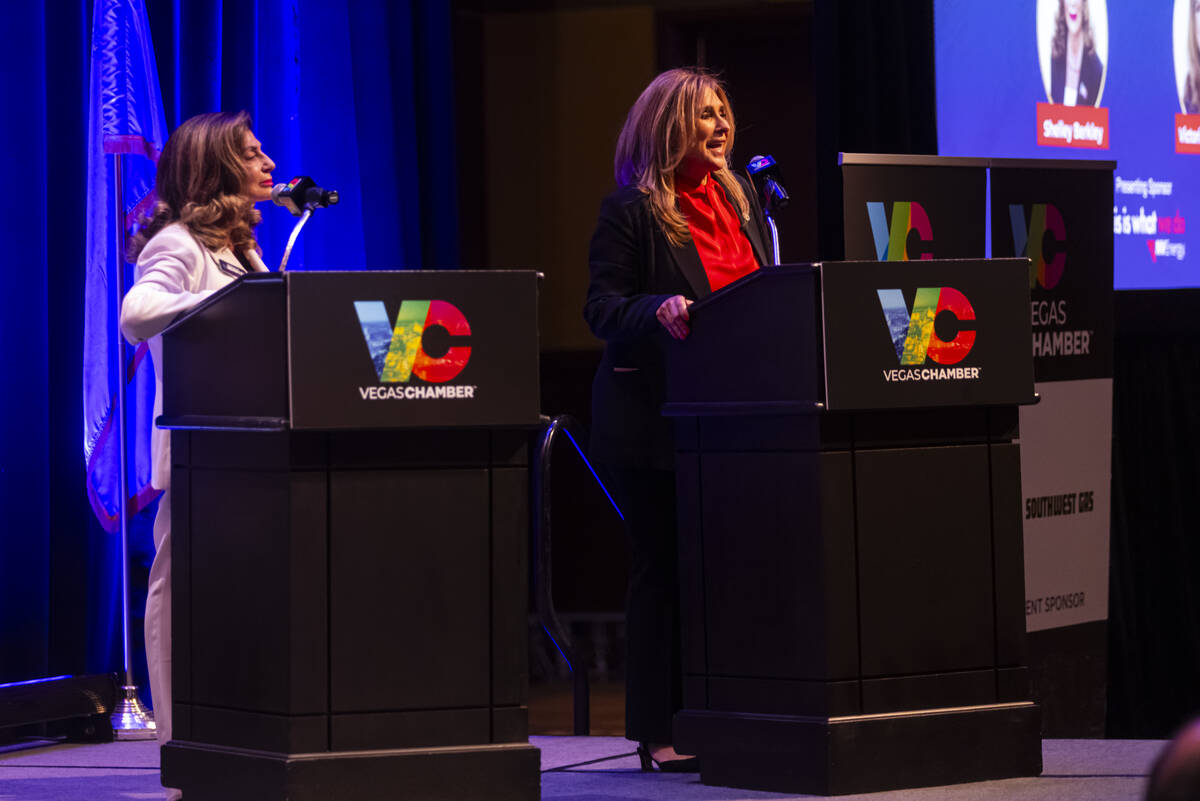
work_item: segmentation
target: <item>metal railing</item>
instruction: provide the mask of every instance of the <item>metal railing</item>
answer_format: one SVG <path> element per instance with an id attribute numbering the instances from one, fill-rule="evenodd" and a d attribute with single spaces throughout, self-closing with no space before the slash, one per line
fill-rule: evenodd
<path id="1" fill-rule="evenodd" d="M 580 425 L 571 415 L 560 415 L 548 420 L 533 455 L 532 484 L 533 512 L 532 516 L 533 536 L 532 568 L 533 572 L 535 609 L 539 623 L 565 661 L 573 679 L 573 733 L 578 736 L 588 735 L 590 730 L 590 706 L 588 669 L 583 663 L 567 629 L 558 617 L 553 600 L 552 569 L 552 457 L 554 446 L 560 434 L 565 435 L 613 506 L 619 516 L 623 519 L 621 511 L 588 460 L 579 444 Z"/>

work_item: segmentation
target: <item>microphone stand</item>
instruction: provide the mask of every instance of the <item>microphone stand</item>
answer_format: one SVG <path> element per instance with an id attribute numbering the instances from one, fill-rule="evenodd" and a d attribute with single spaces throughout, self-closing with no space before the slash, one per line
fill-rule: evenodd
<path id="1" fill-rule="evenodd" d="M 776 210 L 787 205 L 789 197 L 785 189 L 775 180 L 768 176 L 764 182 L 764 193 L 766 197 L 764 212 L 771 232 L 773 253 L 773 264 L 777 267 L 780 263 L 780 252 L 778 231 L 774 217 Z"/>
<path id="2" fill-rule="evenodd" d="M 769 155 L 759 155 L 752 158 L 746 167 L 753 186 L 755 175 L 761 179 L 761 194 L 763 211 L 770 230 L 772 245 L 772 266 L 779 266 L 781 262 L 778 230 L 774 219 L 776 211 L 785 207 L 789 201 L 789 195 L 776 178 L 780 176 L 779 169 L 774 158 Z"/>
<path id="3" fill-rule="evenodd" d="M 271 202 L 286 208 L 295 216 L 299 217 L 289 237 L 278 271 L 284 272 L 291 252 L 301 230 L 317 207 L 324 207 L 338 203 L 339 197 L 336 190 L 323 190 L 308 176 L 298 176 L 287 184 L 277 184 L 271 189 Z M 301 207 L 297 201 L 302 199 L 305 201 Z"/>
<path id="4" fill-rule="evenodd" d="M 291 251 L 299 235 L 300 231 L 312 214 L 313 208 L 312 204 L 306 204 L 303 211 L 291 232 L 279 267 L 279 272 L 285 271 L 286 264 L 290 256 Z"/>
<path id="5" fill-rule="evenodd" d="M 772 242 L 773 266 L 780 266 L 780 254 L 778 230 L 774 218 L 770 213 L 766 213 L 766 218 L 770 231 Z"/>

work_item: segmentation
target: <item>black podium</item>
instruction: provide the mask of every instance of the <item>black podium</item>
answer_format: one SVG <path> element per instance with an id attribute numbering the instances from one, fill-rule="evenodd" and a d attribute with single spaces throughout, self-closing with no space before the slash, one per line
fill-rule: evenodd
<path id="1" fill-rule="evenodd" d="M 537 273 L 516 271 L 448 272 L 310 272 L 246 276 L 176 321 L 164 334 L 163 425 L 172 431 L 173 621 L 174 734 L 162 749 L 163 784 L 182 788 L 188 801 L 305 801 L 397 799 L 538 799 L 539 752 L 528 743 L 526 643 L 529 429 L 538 425 Z"/>
<path id="2" fill-rule="evenodd" d="M 684 652 L 684 708 L 675 719 L 675 743 L 680 752 L 699 755 L 705 784 L 805 793 L 842 794 L 1040 774 L 1039 708 L 1031 702 L 1024 660 L 1024 604 L 1017 405 L 1034 401 L 1027 260 L 991 260 L 832 263 L 764 269 L 694 304 L 690 338 L 669 348 L 667 414 L 677 418 L 680 561 Z"/>

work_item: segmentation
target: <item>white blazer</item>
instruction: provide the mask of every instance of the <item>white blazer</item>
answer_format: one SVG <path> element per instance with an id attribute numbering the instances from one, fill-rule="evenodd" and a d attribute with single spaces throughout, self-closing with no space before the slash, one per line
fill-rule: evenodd
<path id="1" fill-rule="evenodd" d="M 156 389 L 153 415 L 155 419 L 162 414 L 162 351 L 161 332 L 178 316 L 246 272 L 230 248 L 213 252 L 197 241 L 183 223 L 172 223 L 153 236 L 140 253 L 135 270 L 135 282 L 123 300 L 120 316 L 121 331 L 132 345 L 148 341 L 156 378 Z M 170 477 L 170 432 L 155 427 L 152 432 L 152 485 L 159 489 L 168 489 Z M 249 249 L 243 253 L 254 271 L 268 271 L 257 251 Z"/>

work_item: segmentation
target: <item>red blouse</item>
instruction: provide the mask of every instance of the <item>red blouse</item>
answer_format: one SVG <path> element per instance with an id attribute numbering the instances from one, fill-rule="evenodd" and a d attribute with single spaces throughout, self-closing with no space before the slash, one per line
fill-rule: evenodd
<path id="1" fill-rule="evenodd" d="M 719 181 L 709 175 L 707 180 L 700 184 L 692 184 L 678 174 L 675 180 L 679 209 L 688 221 L 689 229 L 713 292 L 759 268 L 749 241 L 741 229 L 741 221 Z"/>

